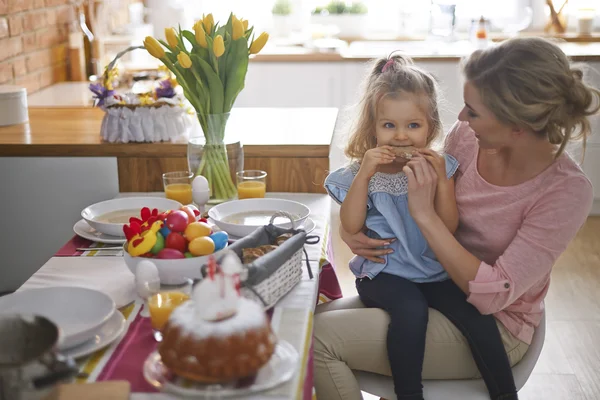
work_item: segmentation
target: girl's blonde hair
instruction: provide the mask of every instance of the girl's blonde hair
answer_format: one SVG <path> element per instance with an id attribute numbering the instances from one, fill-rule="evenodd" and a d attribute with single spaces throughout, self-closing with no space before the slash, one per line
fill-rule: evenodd
<path id="1" fill-rule="evenodd" d="M 580 69 L 571 67 L 568 58 L 558 46 L 548 40 L 540 38 L 518 38 L 508 40 L 494 47 L 473 52 L 462 66 L 467 80 L 478 89 L 484 103 L 500 122 L 528 129 L 545 138 L 551 143 L 558 146 L 556 157 L 562 154 L 570 140 L 583 138 L 583 149 L 585 150 L 586 139 L 591 131 L 588 117 L 598 112 L 600 108 L 600 91 L 587 85 L 582 81 L 583 73 Z"/>
<path id="2" fill-rule="evenodd" d="M 440 135 L 442 128 L 438 107 L 438 86 L 434 77 L 429 73 L 414 65 L 413 61 L 406 55 L 395 55 L 388 58 L 383 58 L 375 61 L 363 85 L 363 96 L 358 105 L 359 110 L 356 121 L 351 129 L 349 142 L 345 150 L 345 154 L 352 159 L 361 159 L 367 150 L 376 147 L 376 126 L 377 108 L 381 99 L 387 96 L 394 98 L 404 93 L 420 96 L 427 101 L 428 108 L 427 113 L 429 128 L 428 145 Z"/>

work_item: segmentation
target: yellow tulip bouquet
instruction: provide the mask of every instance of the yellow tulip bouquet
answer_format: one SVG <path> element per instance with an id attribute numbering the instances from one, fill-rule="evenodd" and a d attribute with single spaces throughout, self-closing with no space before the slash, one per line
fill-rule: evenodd
<path id="1" fill-rule="evenodd" d="M 226 24 L 215 23 L 212 14 L 208 14 L 194 24 L 193 31 L 170 28 L 165 29 L 166 42 L 149 36 L 144 39 L 144 46 L 151 55 L 157 58 L 174 74 L 186 97 L 195 109 L 204 134 L 205 147 L 202 159 L 196 173 L 205 176 L 209 182 L 211 191 L 211 199 L 229 199 L 235 197 L 236 189 L 230 173 L 224 141 L 225 129 L 229 113 L 237 97 L 243 88 L 248 66 L 249 55 L 258 53 L 268 41 L 268 33 L 263 33 L 255 38 L 252 27 L 248 28 L 248 22 L 231 14 Z"/>

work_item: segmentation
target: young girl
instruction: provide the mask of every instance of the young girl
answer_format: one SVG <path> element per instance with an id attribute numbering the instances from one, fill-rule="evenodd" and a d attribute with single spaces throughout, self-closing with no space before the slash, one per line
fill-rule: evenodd
<path id="1" fill-rule="evenodd" d="M 345 153 L 357 161 L 330 174 L 325 181 L 325 187 L 334 200 L 341 204 L 340 217 L 343 229 L 349 233 L 356 233 L 365 228 L 369 236 L 380 239 L 390 238 L 389 250 L 382 263 L 357 256 L 350 261 L 350 269 L 355 274 L 358 294 L 365 306 L 384 309 L 390 316 L 387 339 L 387 350 L 397 397 L 401 399 L 423 399 L 423 391 L 421 381 L 429 307 L 437 308 L 460 329 L 465 321 L 471 324 L 475 319 L 489 320 L 476 335 L 465 334 L 492 399 L 516 399 L 516 390 L 509 363 L 498 329 L 491 315 L 483 316 L 467 301 L 457 302 L 451 313 L 437 306 L 454 284 L 436 258 L 409 212 L 407 200 L 407 178 L 403 171 L 416 158 L 425 157 L 436 171 L 438 178 L 435 200 L 435 209 L 450 231 L 454 232 L 458 225 L 458 213 L 454 193 L 454 175 L 459 163 L 450 155 L 441 156 L 428 148 L 442 129 L 437 104 L 437 86 L 433 77 L 413 64 L 408 57 L 396 55 L 388 59 L 378 59 L 367 79 L 364 96 L 360 104 L 360 115 Z"/>

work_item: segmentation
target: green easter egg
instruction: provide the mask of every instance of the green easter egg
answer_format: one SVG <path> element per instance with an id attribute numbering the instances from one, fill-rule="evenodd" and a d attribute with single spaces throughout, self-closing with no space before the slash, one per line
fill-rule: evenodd
<path id="1" fill-rule="evenodd" d="M 165 246 L 165 242 L 164 238 L 160 232 L 158 232 L 157 231 L 156 236 L 157 239 L 155 244 L 152 248 L 150 252 L 153 254 L 156 254 L 162 250 Z"/>
<path id="2" fill-rule="evenodd" d="M 194 258 L 194 255 L 189 252 L 185 252 L 184 255 L 187 258 Z"/>

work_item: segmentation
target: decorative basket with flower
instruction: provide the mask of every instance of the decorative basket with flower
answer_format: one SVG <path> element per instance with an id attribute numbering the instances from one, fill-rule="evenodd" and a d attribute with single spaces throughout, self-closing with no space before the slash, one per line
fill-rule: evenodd
<path id="1" fill-rule="evenodd" d="M 209 181 L 212 202 L 224 201 L 235 197 L 236 189 L 228 160 L 225 132 L 230 111 L 238 95 L 243 90 L 250 55 L 258 53 L 268 41 L 268 34 L 264 33 L 255 38 L 253 34 L 253 27 L 248 28 L 248 22 L 231 14 L 225 24 L 215 23 L 212 14 L 208 14 L 194 24 L 193 31 L 169 28 L 165 29 L 166 42 L 147 36 L 143 44 L 150 54 L 158 59 L 174 74 L 186 97 L 194 108 L 203 133 L 201 157 L 194 157 L 189 154 L 199 154 L 191 151 L 197 143 L 190 139 L 188 146 L 188 161 L 191 171 L 204 176 Z"/>
<path id="2" fill-rule="evenodd" d="M 140 94 L 130 93 L 118 94 L 113 88 L 113 84 L 118 74 L 115 64 L 119 57 L 128 51 L 142 47 L 130 47 L 121 53 L 107 66 L 102 78 L 102 82 L 90 84 L 89 88 L 92 91 L 95 105 L 105 111 L 101 129 L 101 136 L 103 140 L 113 143 L 173 141 L 186 141 L 197 125 L 190 107 L 186 103 L 181 91 L 177 89 L 177 82 L 169 76 L 155 85 L 149 92 Z"/>

